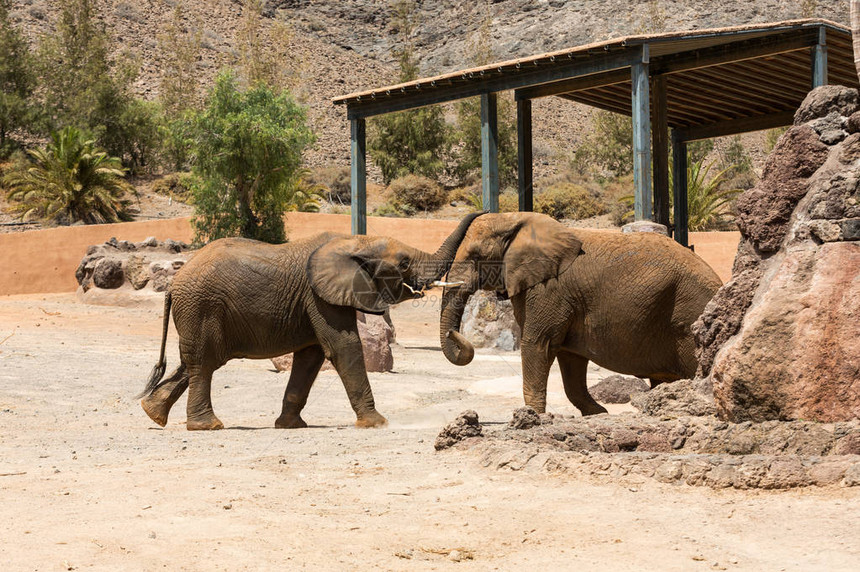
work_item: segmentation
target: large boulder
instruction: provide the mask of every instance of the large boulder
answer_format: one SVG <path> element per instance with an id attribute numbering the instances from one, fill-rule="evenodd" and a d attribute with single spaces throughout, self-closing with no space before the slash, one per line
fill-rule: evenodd
<path id="1" fill-rule="evenodd" d="M 742 236 L 731 279 L 717 293 L 693 328 L 697 342 L 700 376 L 712 384 L 717 415 L 729 421 L 749 421 L 805 419 L 830 422 L 860 418 L 860 280 L 860 150 L 860 132 L 853 116 L 860 106 L 858 91 L 832 85 L 812 90 L 796 114 L 795 126 L 783 135 L 766 164 L 761 181 L 738 199 L 738 221 Z"/>
<path id="2" fill-rule="evenodd" d="M 461 333 L 477 348 L 494 348 L 506 351 L 519 350 L 521 333 L 513 314 L 513 308 L 510 300 L 500 300 L 494 292 L 479 290 L 470 297 L 464 310 L 461 327 Z"/>
<path id="3" fill-rule="evenodd" d="M 361 339 L 366 371 L 371 372 L 387 372 L 393 369 L 394 363 L 391 345 L 395 338 L 394 329 L 389 319 L 385 316 L 369 314 L 357 311 L 357 322 L 359 335 Z"/>
<path id="4" fill-rule="evenodd" d="M 393 369 L 394 363 L 391 345 L 395 340 L 395 331 L 388 315 L 383 316 L 367 314 L 356 310 L 358 331 L 362 344 L 366 372 L 387 372 Z M 291 371 L 293 361 L 293 354 L 289 353 L 272 359 L 273 366 L 279 371 Z M 322 371 L 335 369 L 327 358 L 322 367 Z"/>

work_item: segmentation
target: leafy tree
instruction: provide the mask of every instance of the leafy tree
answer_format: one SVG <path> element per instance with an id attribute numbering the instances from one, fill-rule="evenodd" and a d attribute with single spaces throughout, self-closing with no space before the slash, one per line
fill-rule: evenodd
<path id="1" fill-rule="evenodd" d="M 296 192 L 302 150 L 315 139 L 306 124 L 306 113 L 285 90 L 277 93 L 262 83 L 244 91 L 240 90 L 236 76 L 231 72 L 222 72 L 217 78 L 204 110 L 197 115 L 192 128 L 196 159 L 193 170 L 200 180 L 194 191 L 195 215 L 194 224 L 198 241 L 203 242 L 230 236 L 238 236 L 271 242 L 283 242 L 285 237 L 282 217 L 285 211 L 296 207 Z"/>
<path id="2" fill-rule="evenodd" d="M 456 104 L 457 118 L 457 129 L 455 137 L 461 144 L 457 162 L 454 173 L 463 183 L 469 174 L 481 168 L 482 162 L 480 103 L 480 96 L 461 100 Z M 501 94 L 498 99 L 497 108 L 498 130 L 498 161 L 500 184 L 502 188 L 516 184 L 518 162 L 516 140 L 516 118 L 512 99 L 509 94 Z M 479 29 L 476 39 L 470 46 L 474 65 L 480 66 L 492 63 L 494 59 L 491 43 L 491 32 L 492 18 L 488 15 Z"/>
<path id="3" fill-rule="evenodd" d="M 99 19 L 92 0 L 69 0 L 60 4 L 60 13 L 56 31 L 43 37 L 39 48 L 38 65 L 44 106 L 53 113 L 49 120 L 51 127 L 71 125 L 94 134 L 97 142 L 111 155 L 122 158 L 133 170 L 138 170 L 151 160 L 151 150 L 157 115 L 153 107 L 136 101 L 129 90 L 139 68 L 134 59 L 128 57 L 120 61 L 112 61 L 109 57 L 108 47 L 109 39 L 104 26 Z"/>
<path id="4" fill-rule="evenodd" d="M 200 54 L 202 41 L 200 29 L 192 30 L 184 22 L 186 17 L 184 5 L 177 1 L 170 21 L 165 25 L 163 33 L 158 35 L 158 44 L 162 59 L 161 79 L 159 90 L 159 98 L 166 114 L 173 120 L 189 109 L 196 107 L 198 78 L 197 61 Z"/>
<path id="5" fill-rule="evenodd" d="M 753 169 L 752 159 L 742 143 L 740 135 L 736 135 L 727 139 L 724 145 L 719 146 L 719 166 L 725 173 L 721 188 L 735 188 L 746 189 L 754 186 L 756 179 Z"/>
<path id="6" fill-rule="evenodd" d="M 13 209 L 25 220 L 35 219 L 58 224 L 72 224 L 78 222 L 93 224 L 130 220 L 127 208 L 131 202 L 123 197 L 128 192 L 133 192 L 133 187 L 124 179 L 125 171 L 119 159 L 97 149 L 93 140 L 86 139 L 82 132 L 73 127 L 67 127 L 51 134 L 51 141 L 46 148 L 28 151 L 33 163 L 21 165 L 4 175 L 4 184 L 9 188 L 8 197 L 13 203 Z"/>
<path id="7" fill-rule="evenodd" d="M 31 71 L 32 63 L 28 45 L 19 31 L 13 27 L 9 19 L 9 0 L 0 0 L 0 157 L 6 156 L 11 149 L 7 138 L 12 131 L 26 126 L 31 119 L 32 113 L 30 98 L 35 86 L 35 78 Z"/>
<path id="8" fill-rule="evenodd" d="M 372 120 L 368 145 L 372 159 L 382 171 L 385 184 L 401 176 L 413 174 L 436 178 L 444 167 L 444 157 L 448 152 L 449 140 L 441 106 L 432 106 L 383 115 Z M 395 49 L 394 54 L 398 60 L 400 69 L 399 81 L 404 82 L 412 81 L 418 77 L 418 62 L 415 56 L 411 38 L 415 25 L 415 4 L 410 0 L 400 0 L 394 4 L 395 12 L 392 25 L 399 39 L 399 48 Z"/>
<path id="9" fill-rule="evenodd" d="M 631 173 L 633 167 L 632 132 L 632 119 L 627 116 L 603 110 L 598 110 L 593 115 L 593 122 L 592 129 L 576 151 L 573 161 L 573 166 L 577 172 L 584 173 L 597 170 L 599 174 L 617 177 L 622 177 Z"/>

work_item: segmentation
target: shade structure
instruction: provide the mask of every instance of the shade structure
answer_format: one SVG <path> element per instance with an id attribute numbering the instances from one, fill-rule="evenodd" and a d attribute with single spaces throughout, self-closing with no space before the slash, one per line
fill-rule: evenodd
<path id="1" fill-rule="evenodd" d="M 812 86 L 830 84 L 860 87 L 854 65 L 850 29 L 833 22 L 816 18 L 724 28 L 629 36 L 453 72 L 400 84 L 361 91 L 334 98 L 332 103 L 346 106 L 348 119 L 355 122 L 376 115 L 513 89 L 518 102 L 553 96 L 634 117 L 634 185 L 637 217 L 668 223 L 668 141 L 683 148 L 688 141 L 790 125 L 795 111 Z M 520 207 L 531 207 L 531 105 L 518 104 Z M 484 180 L 497 181 L 494 160 L 484 165 Z M 686 212 L 676 217 L 676 239 L 679 230 L 685 235 Z M 492 142 L 494 125 L 483 125 L 490 133 L 485 139 Z"/>

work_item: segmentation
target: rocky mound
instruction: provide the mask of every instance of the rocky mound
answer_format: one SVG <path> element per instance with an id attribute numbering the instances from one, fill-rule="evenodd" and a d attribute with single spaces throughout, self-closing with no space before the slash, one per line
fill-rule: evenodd
<path id="1" fill-rule="evenodd" d="M 712 416 L 663 418 L 637 414 L 603 415 L 578 418 L 536 414 L 528 407 L 514 412 L 511 424 L 490 430 L 455 431 L 455 427 L 472 427 L 463 422 L 452 424 L 439 436 L 446 445 L 480 454 L 482 466 L 510 470 L 525 470 L 620 477 L 633 476 L 653 478 L 661 482 L 723 488 L 751 488 L 780 489 L 810 486 L 860 486 L 860 421 L 826 424 L 803 421 L 735 424 L 721 421 Z M 459 420 L 473 419 L 477 425 L 477 414 L 472 411 L 463 414 Z M 521 423 L 528 418 L 534 423 Z"/>
<path id="2" fill-rule="evenodd" d="M 81 292 L 86 293 L 92 289 L 113 290 L 128 285 L 134 290 L 147 289 L 154 292 L 162 292 L 166 290 L 173 276 L 187 261 L 190 254 L 188 244 L 171 240 L 159 241 L 152 236 L 143 241 L 135 243 L 114 238 L 101 245 L 90 246 L 75 273 Z"/>
<path id="3" fill-rule="evenodd" d="M 795 115 L 795 125 L 782 136 L 766 164 L 761 181 L 737 200 L 738 222 L 742 236 L 731 279 L 715 296 L 693 328 L 699 350 L 699 375 L 712 383 L 716 409 L 721 418 L 732 421 L 750 421 L 808 419 L 827 422 L 860 418 L 860 261 L 860 144 L 860 97 L 856 90 L 838 86 L 826 86 L 812 90 Z"/>

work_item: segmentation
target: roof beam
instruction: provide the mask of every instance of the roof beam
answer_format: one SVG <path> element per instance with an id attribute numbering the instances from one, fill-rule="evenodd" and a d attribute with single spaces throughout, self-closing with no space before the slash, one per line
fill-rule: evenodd
<path id="1" fill-rule="evenodd" d="M 556 62 L 555 66 L 522 71 L 513 76 L 485 77 L 480 81 L 469 81 L 443 89 L 413 90 L 405 92 L 393 92 L 391 96 L 380 95 L 374 99 L 362 99 L 361 101 L 348 103 L 348 119 L 354 119 L 437 104 L 478 95 L 542 84 L 574 77 L 583 76 L 620 68 L 628 68 L 633 64 L 642 61 L 642 49 L 636 49 L 622 52 L 604 54 L 598 57 L 565 63 Z"/>
<path id="2" fill-rule="evenodd" d="M 787 111 L 771 114 L 737 119 L 693 127 L 676 129 L 677 137 L 683 141 L 691 141 L 709 138 L 718 137 L 785 126 L 793 124 L 794 111 Z"/>
<path id="3" fill-rule="evenodd" d="M 532 87 L 521 88 L 515 91 L 515 97 L 517 101 L 571 93 L 576 91 L 620 83 L 630 82 L 630 71 L 625 68 L 615 70 L 544 84 Z"/>
<path id="4" fill-rule="evenodd" d="M 785 32 L 779 35 L 740 41 L 661 57 L 655 57 L 651 65 L 652 69 L 652 75 L 676 73 L 689 70 L 714 66 L 732 62 L 755 59 L 787 52 L 802 50 L 810 48 L 818 42 L 818 28 L 812 28 L 807 30 Z"/>

